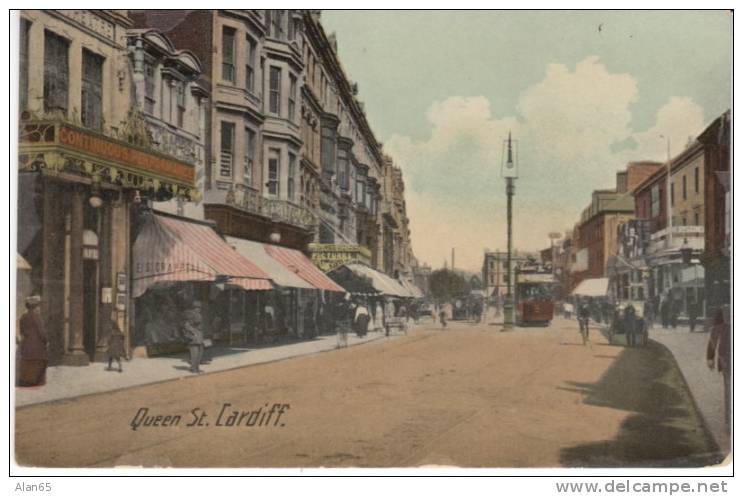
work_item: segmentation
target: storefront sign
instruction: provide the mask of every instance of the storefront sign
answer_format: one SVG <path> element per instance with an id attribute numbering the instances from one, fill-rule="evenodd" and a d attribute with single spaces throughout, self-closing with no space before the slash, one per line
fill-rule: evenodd
<path id="1" fill-rule="evenodd" d="M 66 147 L 134 167 L 191 183 L 194 181 L 194 169 L 191 165 L 138 149 L 102 136 L 95 135 L 82 130 L 73 128 L 67 125 L 61 125 L 58 134 L 59 143 Z"/>
<path id="2" fill-rule="evenodd" d="M 316 244 L 310 244 L 309 249 L 311 253 L 311 259 L 314 264 L 323 271 L 327 272 L 341 265 L 352 262 L 362 262 L 368 264 L 371 262 L 371 253 L 367 248 L 357 245 Z"/>

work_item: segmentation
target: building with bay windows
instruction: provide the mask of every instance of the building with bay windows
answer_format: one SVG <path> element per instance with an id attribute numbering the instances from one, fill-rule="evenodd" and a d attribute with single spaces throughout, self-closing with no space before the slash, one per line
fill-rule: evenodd
<path id="1" fill-rule="evenodd" d="M 112 321 L 124 331 L 127 348 L 130 340 L 132 268 L 133 213 L 143 197 L 195 199 L 196 195 L 194 164 L 153 147 L 145 120 L 132 104 L 132 77 L 127 50 L 127 32 L 133 25 L 125 10 L 24 10 L 20 15 L 20 40 L 18 194 L 18 252 L 30 265 L 30 291 L 42 297 L 41 313 L 49 338 L 50 363 L 81 365 L 103 358 Z"/>
<path id="2" fill-rule="evenodd" d="M 193 53 L 202 64 L 204 88 L 211 98 L 205 112 L 206 124 L 203 196 L 204 217 L 217 223 L 221 232 L 244 239 L 281 244 L 293 248 L 304 249 L 315 236 L 317 222 L 314 213 L 304 204 L 300 161 L 303 142 L 300 130 L 300 96 L 303 73 L 301 15 L 297 11 L 219 10 L 174 10 L 170 11 L 138 11 L 132 14 L 138 28 L 154 28 L 167 36 L 179 48 Z"/>

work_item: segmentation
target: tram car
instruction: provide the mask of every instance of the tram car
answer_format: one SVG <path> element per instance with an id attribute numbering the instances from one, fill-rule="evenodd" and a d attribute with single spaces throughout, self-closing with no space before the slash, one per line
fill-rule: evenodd
<path id="1" fill-rule="evenodd" d="M 551 271 L 538 266 L 516 268 L 515 277 L 515 299 L 516 321 L 517 325 L 549 325 L 554 316 L 555 308 L 555 297 L 556 281 Z"/>

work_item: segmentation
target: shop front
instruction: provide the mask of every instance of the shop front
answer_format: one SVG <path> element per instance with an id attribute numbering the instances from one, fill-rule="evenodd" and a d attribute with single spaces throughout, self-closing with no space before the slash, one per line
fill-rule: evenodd
<path id="1" fill-rule="evenodd" d="M 191 197 L 194 180 L 193 166 L 153 151 L 136 138 L 136 116 L 130 116 L 117 137 L 107 136 L 61 119 L 38 119 L 26 113 L 22 118 L 19 136 L 19 238 L 18 251 L 30 264 L 31 291 L 42 298 L 41 312 L 50 341 L 50 364 L 84 365 L 104 358 L 107 337 L 114 322 L 124 331 L 127 350 L 131 343 L 130 325 L 132 321 L 131 288 L 131 241 L 132 217 L 143 195 L 157 195 L 161 197 Z"/>
<path id="2" fill-rule="evenodd" d="M 201 310 L 201 330 L 204 338 L 216 342 L 230 342 L 233 338 L 232 329 L 227 323 L 225 308 L 234 305 L 235 310 L 246 316 L 255 316 L 257 305 L 253 305 L 252 312 L 244 302 L 235 302 L 234 291 L 257 293 L 269 292 L 275 288 L 269 275 L 254 263 L 239 254 L 217 234 L 210 222 L 198 221 L 145 209 L 138 220 L 138 231 L 133 250 L 133 296 L 136 301 L 134 344 L 138 354 L 149 356 L 183 350 L 187 342 L 182 332 L 182 320 L 184 312 L 199 302 Z"/>

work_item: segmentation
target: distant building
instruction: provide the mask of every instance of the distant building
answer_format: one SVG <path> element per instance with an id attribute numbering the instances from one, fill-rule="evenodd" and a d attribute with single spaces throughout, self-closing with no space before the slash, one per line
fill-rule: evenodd
<path id="1" fill-rule="evenodd" d="M 482 269 L 482 281 L 483 289 L 487 291 L 487 296 L 497 296 L 502 298 L 507 292 L 508 281 L 507 260 L 507 253 L 499 251 L 485 252 Z M 522 252 L 515 250 L 512 254 L 512 268 L 511 275 L 515 274 L 515 269 L 520 265 L 539 258 L 537 254 Z"/>

